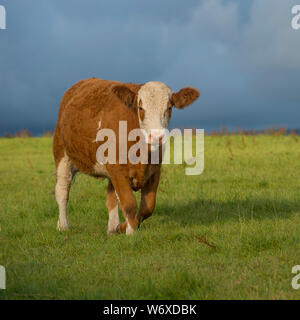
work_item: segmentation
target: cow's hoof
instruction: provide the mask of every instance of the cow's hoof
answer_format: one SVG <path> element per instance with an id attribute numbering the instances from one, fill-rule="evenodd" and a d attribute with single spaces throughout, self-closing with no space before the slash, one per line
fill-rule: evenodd
<path id="1" fill-rule="evenodd" d="M 57 230 L 60 231 L 65 231 L 69 230 L 69 226 L 68 223 L 63 224 L 62 222 L 61 224 L 59 220 L 57 223 Z"/>
<path id="2" fill-rule="evenodd" d="M 126 235 L 132 235 L 137 231 L 135 229 L 130 226 L 130 224 L 127 224 L 126 231 Z"/>
<path id="3" fill-rule="evenodd" d="M 118 235 L 120 233 L 117 229 L 117 228 L 113 230 L 108 230 L 107 233 L 108 236 Z"/>
<path id="4" fill-rule="evenodd" d="M 116 232 L 117 234 L 126 233 L 126 222 L 123 222 L 119 224 L 118 225 L 116 228 Z"/>
<path id="5" fill-rule="evenodd" d="M 110 235 L 117 234 L 119 233 L 118 228 L 118 227 L 120 223 L 119 217 L 118 215 L 114 218 L 116 219 L 112 219 L 110 218 L 108 223 L 107 230 L 107 234 Z"/>

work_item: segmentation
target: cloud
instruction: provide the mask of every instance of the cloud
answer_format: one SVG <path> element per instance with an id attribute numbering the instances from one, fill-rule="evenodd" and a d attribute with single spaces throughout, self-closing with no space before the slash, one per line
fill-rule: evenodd
<path id="1" fill-rule="evenodd" d="M 291 27 L 291 7 L 298 1 L 289 1 L 275 0 L 270 3 L 269 1 L 261 1 L 255 0 L 251 12 L 252 21 L 242 32 L 241 42 L 243 47 L 243 52 L 247 57 L 247 66 L 254 68 L 261 68 L 264 70 L 277 70 L 281 71 L 300 70 L 300 56 L 298 53 L 300 48 L 299 33 L 295 32 Z"/>
<path id="2" fill-rule="evenodd" d="M 300 49 L 299 34 L 291 28 L 291 9 L 295 1 L 275 0 L 271 2 L 258 0 L 253 1 L 249 13 L 249 19 L 241 22 L 240 13 L 237 2 L 231 2 L 225 3 L 220 0 L 212 0 L 202 4 L 194 11 L 188 24 L 178 29 L 175 37 L 185 39 L 184 43 L 172 66 L 165 72 L 163 79 L 173 79 L 174 84 L 182 81 L 177 79 L 188 79 L 199 86 L 202 90 L 202 97 L 197 104 L 199 112 L 194 109 L 192 118 L 187 114 L 183 115 L 185 123 L 201 124 L 205 127 L 213 127 L 224 126 L 235 127 L 239 124 L 246 127 L 262 127 L 266 125 L 286 125 L 292 127 L 299 127 L 297 119 L 300 115 L 298 104 L 300 94 L 298 85 L 300 76 Z"/>
<path id="3" fill-rule="evenodd" d="M 298 126 L 300 93 L 298 87 L 300 75 L 299 33 L 291 28 L 291 7 L 298 1 L 288 0 L 255 0 L 251 1 L 215 0 L 202 1 L 192 0 L 188 2 L 171 0 L 143 2 L 137 0 L 127 1 L 94 1 L 67 0 L 12 2 L 2 0 L 7 10 L 7 30 L 0 32 L 0 133 L 26 127 L 36 132 L 54 128 L 60 99 L 65 90 L 80 79 L 95 76 L 102 78 L 141 83 L 152 80 L 162 80 L 175 90 L 187 85 L 195 86 L 201 90 L 201 97 L 194 105 L 183 111 L 174 112 L 172 126 L 195 126 L 211 129 L 223 126 L 235 127 L 239 125 L 250 128 L 274 124 L 284 124 L 291 127 Z"/>

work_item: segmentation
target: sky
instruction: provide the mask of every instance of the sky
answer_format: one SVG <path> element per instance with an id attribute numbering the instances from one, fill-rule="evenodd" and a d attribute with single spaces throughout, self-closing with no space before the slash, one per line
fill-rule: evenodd
<path id="1" fill-rule="evenodd" d="M 210 131 L 226 127 L 232 130 L 240 126 L 246 129 L 261 129 L 267 126 L 285 126 L 289 128 L 300 128 L 300 30 L 294 30 L 291 26 L 293 4 L 300 4 L 299 0 L 130 0 L 0 0 L 0 4 L 6 8 L 7 30 L 0 30 L 0 134 L 28 128 L 35 135 L 55 128 L 60 100 L 67 89 L 79 80 L 92 77 L 128 82 L 143 83 L 150 81 L 163 81 L 174 91 L 189 85 L 200 89 L 201 96 L 193 105 L 184 110 L 174 110 L 170 127 L 197 127 Z"/>

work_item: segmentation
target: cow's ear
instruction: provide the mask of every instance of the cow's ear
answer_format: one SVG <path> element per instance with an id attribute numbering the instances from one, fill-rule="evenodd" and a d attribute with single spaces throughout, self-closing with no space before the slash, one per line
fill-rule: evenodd
<path id="1" fill-rule="evenodd" d="M 196 89 L 191 87 L 187 87 L 182 89 L 178 92 L 173 94 L 171 98 L 171 103 L 177 108 L 182 109 L 193 103 L 200 95 L 200 94 L 199 90 Z"/>
<path id="2" fill-rule="evenodd" d="M 137 102 L 136 94 L 127 87 L 125 86 L 114 86 L 112 90 L 118 97 L 121 101 L 129 107 L 137 108 L 136 107 L 136 100 Z"/>

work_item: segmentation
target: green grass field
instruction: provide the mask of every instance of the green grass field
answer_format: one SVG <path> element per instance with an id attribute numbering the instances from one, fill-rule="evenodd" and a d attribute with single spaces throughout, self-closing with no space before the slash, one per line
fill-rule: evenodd
<path id="1" fill-rule="evenodd" d="M 53 192 L 55 184 L 54 165 L 51 150 L 51 138 L 28 138 L 0 139 L 0 265 L 5 266 L 7 274 L 7 290 L 0 290 L 0 299 L 300 299 L 300 291 L 292 288 L 292 267 L 300 263 L 300 140 L 293 136 L 281 136 L 261 135 L 254 137 L 237 135 L 228 137 L 211 136 L 205 137 L 205 170 L 201 176 L 185 176 L 183 165 L 176 166 L 164 165 L 155 212 L 151 218 L 145 222 L 134 236 L 123 235 L 108 237 L 106 233 L 108 215 L 105 207 L 106 181 L 101 181 L 82 175 L 77 176 L 70 193 L 69 212 L 70 232 L 60 233 L 56 229 L 58 211 Z M 216 246 L 216 250 L 198 240 L 195 236 L 203 237 Z"/>

